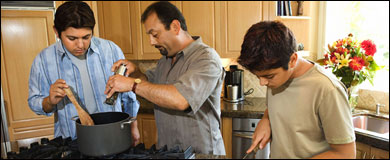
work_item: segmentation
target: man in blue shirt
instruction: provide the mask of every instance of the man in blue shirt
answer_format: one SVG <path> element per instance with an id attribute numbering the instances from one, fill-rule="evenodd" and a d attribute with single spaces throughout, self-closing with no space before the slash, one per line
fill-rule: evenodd
<path id="1" fill-rule="evenodd" d="M 101 112 L 122 112 L 122 104 L 124 111 L 132 117 L 136 117 L 139 108 L 139 104 L 133 92 L 122 92 L 113 106 L 105 104 L 106 95 L 104 94 L 106 83 L 109 78 L 113 73 L 110 69 L 114 62 L 124 58 L 123 53 L 119 47 L 111 41 L 93 37 L 93 30 L 95 23 L 93 12 L 87 4 L 83 2 L 66 2 L 58 8 L 55 15 L 54 26 L 54 30 L 60 41 L 42 50 L 34 60 L 31 69 L 29 83 L 29 92 L 28 103 L 32 111 L 39 115 L 55 116 L 54 137 L 62 136 L 64 138 L 68 137 L 77 138 L 75 122 L 70 118 L 78 116 L 77 111 L 73 105 L 68 99 L 64 98 L 66 96 L 64 88 L 71 87 L 78 98 L 79 104 L 90 114 Z M 134 145 L 138 143 L 140 137 L 136 122 L 131 124 L 131 129 Z"/>

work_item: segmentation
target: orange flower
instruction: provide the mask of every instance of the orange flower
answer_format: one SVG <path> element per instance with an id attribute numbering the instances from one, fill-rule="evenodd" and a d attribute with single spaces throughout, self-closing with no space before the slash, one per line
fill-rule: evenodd
<path id="1" fill-rule="evenodd" d="M 360 71 L 363 67 L 364 65 L 365 67 L 365 62 L 362 58 L 358 57 L 353 57 L 350 63 L 349 62 L 349 67 L 354 70 Z"/>

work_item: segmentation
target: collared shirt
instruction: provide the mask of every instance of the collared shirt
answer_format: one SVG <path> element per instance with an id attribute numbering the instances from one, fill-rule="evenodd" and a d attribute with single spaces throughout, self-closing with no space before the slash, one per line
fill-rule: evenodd
<path id="1" fill-rule="evenodd" d="M 77 138 L 75 128 L 76 130 L 75 122 L 71 118 L 79 115 L 73 105 L 67 97 L 61 100 L 54 108 L 53 112 L 47 113 L 43 111 L 42 104 L 43 99 L 49 95 L 50 86 L 55 83 L 56 80 L 63 79 L 66 81 L 67 85 L 71 87 L 80 105 L 85 106 L 85 101 L 79 68 L 74 65 L 65 50 L 60 40 L 57 43 L 50 46 L 41 51 L 34 60 L 30 71 L 28 104 L 32 111 L 39 115 L 44 115 L 48 116 L 55 115 L 54 136 L 57 137 L 62 136 L 63 138 L 70 137 L 73 139 Z M 122 112 L 122 103 L 123 105 L 124 111 L 134 117 L 136 116 L 139 108 L 139 104 L 134 93 L 130 92 L 121 93 L 114 106 L 108 105 L 104 103 L 107 95 L 104 94 L 106 83 L 111 75 L 115 74 L 110 70 L 113 63 L 120 59 L 124 59 L 123 53 L 119 47 L 111 41 L 93 37 L 91 41 L 90 47 L 87 53 L 87 67 L 95 99 L 97 106 L 97 112 Z"/>
<path id="2" fill-rule="evenodd" d="M 162 57 L 155 68 L 146 72 L 149 81 L 158 84 L 173 84 L 180 93 L 188 102 L 190 106 L 190 111 L 183 111 L 173 110 L 155 106 L 154 113 L 158 131 L 158 146 L 162 146 L 167 145 L 169 149 L 177 145 L 184 149 L 192 145 L 195 152 L 199 153 L 221 155 L 226 155 L 220 128 L 221 120 L 220 100 L 222 85 L 225 74 L 220 58 L 216 51 L 203 43 L 200 37 L 194 37 L 195 41 L 188 46 L 181 52 L 176 55 L 176 62 L 171 65 L 172 58 Z"/>

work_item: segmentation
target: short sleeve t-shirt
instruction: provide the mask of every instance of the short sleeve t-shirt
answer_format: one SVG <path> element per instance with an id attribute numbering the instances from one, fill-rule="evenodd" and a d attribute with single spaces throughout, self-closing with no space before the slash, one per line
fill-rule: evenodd
<path id="1" fill-rule="evenodd" d="M 332 74 L 325 71 L 323 67 L 316 64 L 302 76 L 290 80 L 280 87 L 276 89 L 267 89 L 267 102 L 270 122 L 272 131 L 271 151 L 270 158 L 308 158 L 331 149 L 329 144 L 344 144 L 353 142 L 355 139 L 354 129 L 352 121 L 352 114 L 347 100 L 347 96 L 344 85 Z"/>

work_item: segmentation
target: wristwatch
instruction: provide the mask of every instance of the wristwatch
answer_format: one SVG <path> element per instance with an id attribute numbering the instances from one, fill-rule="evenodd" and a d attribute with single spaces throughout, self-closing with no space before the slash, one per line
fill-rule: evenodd
<path id="1" fill-rule="evenodd" d="M 132 90 L 135 94 L 135 92 L 137 85 L 138 84 L 142 82 L 142 80 L 138 78 L 134 80 L 134 83 L 133 86 Z"/>

